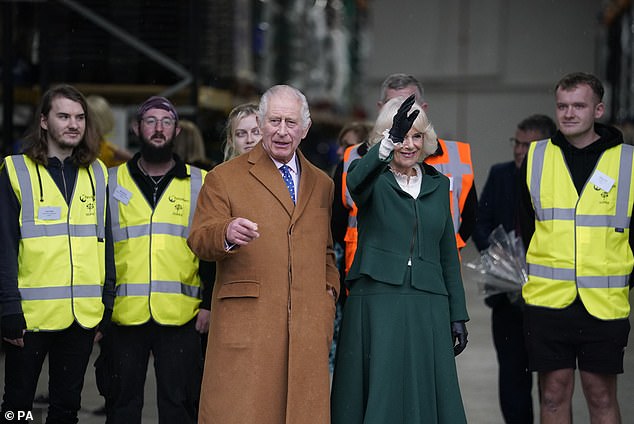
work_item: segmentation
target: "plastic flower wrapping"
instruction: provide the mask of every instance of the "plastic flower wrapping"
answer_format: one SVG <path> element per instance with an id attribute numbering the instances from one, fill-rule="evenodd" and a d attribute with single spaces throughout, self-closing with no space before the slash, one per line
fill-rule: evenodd
<path id="1" fill-rule="evenodd" d="M 475 280 L 478 285 L 481 294 L 487 296 L 502 293 L 515 294 L 519 295 L 522 286 L 527 280 L 527 270 L 525 252 L 521 238 L 515 235 L 515 230 L 507 233 L 500 224 L 490 234 L 488 240 L 490 244 L 488 248 L 480 252 L 480 257 L 464 265 L 476 273 Z"/>

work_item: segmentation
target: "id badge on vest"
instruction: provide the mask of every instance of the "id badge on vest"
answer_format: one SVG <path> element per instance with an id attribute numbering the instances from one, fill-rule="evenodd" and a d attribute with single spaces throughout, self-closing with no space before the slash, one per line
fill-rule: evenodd
<path id="1" fill-rule="evenodd" d="M 607 175 L 596 169 L 590 180 L 590 182 L 602 190 L 606 192 L 610 192 L 611 188 L 614 186 L 615 180 Z"/>
<path id="2" fill-rule="evenodd" d="M 55 206 L 43 206 L 38 209 L 38 219 L 43 221 L 52 220 L 57 220 L 61 219 L 61 207 Z"/>
<path id="3" fill-rule="evenodd" d="M 114 199 L 115 199 L 126 205 L 128 205 L 129 202 L 132 196 L 131 192 L 125 188 L 121 186 L 117 186 L 114 191 L 113 195 Z"/>

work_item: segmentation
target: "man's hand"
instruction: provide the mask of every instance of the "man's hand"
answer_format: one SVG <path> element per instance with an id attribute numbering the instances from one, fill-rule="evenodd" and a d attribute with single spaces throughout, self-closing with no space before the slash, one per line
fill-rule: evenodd
<path id="1" fill-rule="evenodd" d="M 195 328 L 199 333 L 204 334 L 208 333 L 209 329 L 210 317 L 210 310 L 200 308 L 196 320 Z"/>
<path id="2" fill-rule="evenodd" d="M 96 328 L 95 336 L 93 341 L 96 343 L 103 339 L 104 336 L 109 328 L 111 324 L 112 316 L 112 309 L 106 308 L 105 307 L 102 319 Z"/>
<path id="3" fill-rule="evenodd" d="M 26 331 L 26 322 L 22 313 L 4 315 L 1 320 L 1 329 L 4 340 L 13 345 L 20 347 L 24 347 L 24 342 L 23 337 Z"/>
<path id="4" fill-rule="evenodd" d="M 337 292 L 335 288 L 329 285 L 327 285 L 327 291 L 332 297 L 335 302 L 337 302 Z"/>
<path id="5" fill-rule="evenodd" d="M 242 246 L 246 245 L 250 242 L 259 237 L 258 228 L 257 224 L 245 218 L 241 218 L 239 217 L 230 222 L 226 231 L 226 240 L 229 244 L 234 245 Z"/>

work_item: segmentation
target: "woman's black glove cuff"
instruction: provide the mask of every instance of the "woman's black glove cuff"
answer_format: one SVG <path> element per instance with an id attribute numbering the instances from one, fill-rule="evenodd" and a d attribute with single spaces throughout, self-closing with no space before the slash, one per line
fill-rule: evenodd
<path id="1" fill-rule="evenodd" d="M 458 355 L 465 349 L 468 342 L 467 338 L 468 334 L 466 327 L 465 321 L 455 321 L 451 323 L 451 328 L 452 338 L 454 342 L 454 356 Z"/>

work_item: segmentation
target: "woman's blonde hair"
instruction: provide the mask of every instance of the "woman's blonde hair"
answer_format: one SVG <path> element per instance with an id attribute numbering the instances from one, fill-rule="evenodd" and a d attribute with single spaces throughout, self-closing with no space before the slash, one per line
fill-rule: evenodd
<path id="1" fill-rule="evenodd" d="M 252 103 L 246 103 L 237 106 L 233 109 L 231 111 L 228 116 L 225 130 L 226 136 L 224 144 L 224 161 L 227 161 L 236 157 L 239 155 L 235 144 L 234 133 L 236 126 L 241 119 L 253 115 L 258 116 L 258 104 Z"/>
<path id="2" fill-rule="evenodd" d="M 183 119 L 179 121 L 180 132 L 176 137 L 174 141 L 174 147 L 173 151 L 186 163 L 190 164 L 207 160 L 205 150 L 205 144 L 200 130 L 194 122 Z"/>
<path id="3" fill-rule="evenodd" d="M 91 95 L 86 97 L 89 110 L 93 115 L 93 118 L 96 129 L 102 139 L 114 129 L 115 123 L 114 113 L 108 101 L 103 96 L 97 95 Z"/>
<path id="4" fill-rule="evenodd" d="M 384 137 L 383 133 L 392 127 L 393 119 L 402 103 L 406 99 L 403 97 L 395 97 L 386 102 L 380 110 L 369 138 L 369 147 L 381 141 Z M 415 110 L 420 111 L 412 127 L 423 134 L 423 155 L 421 156 L 422 160 L 436 151 L 438 147 L 437 136 L 433 127 L 423 109 L 417 103 L 413 103 L 408 115 Z"/>

